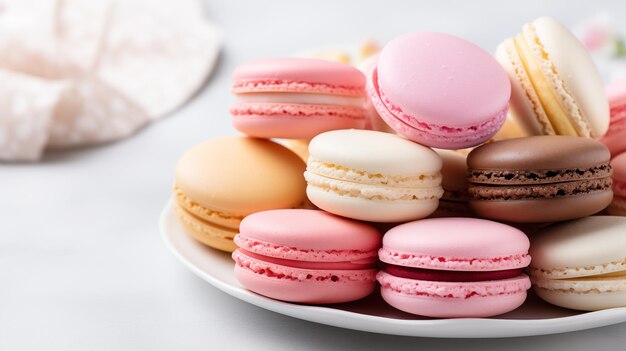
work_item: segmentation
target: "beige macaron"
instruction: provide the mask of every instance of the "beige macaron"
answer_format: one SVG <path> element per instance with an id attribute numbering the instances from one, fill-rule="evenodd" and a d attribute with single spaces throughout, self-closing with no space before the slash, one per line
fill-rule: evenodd
<path id="1" fill-rule="evenodd" d="M 186 230 L 197 240 L 211 247 L 231 253 L 236 247 L 232 239 L 238 232 L 239 224 L 244 217 L 253 213 L 273 209 L 300 208 L 306 201 L 306 183 L 303 176 L 305 164 L 297 155 L 285 147 L 268 140 L 234 136 L 229 136 L 211 140 L 193 147 L 184 154 L 177 163 L 174 190 L 176 217 Z"/>

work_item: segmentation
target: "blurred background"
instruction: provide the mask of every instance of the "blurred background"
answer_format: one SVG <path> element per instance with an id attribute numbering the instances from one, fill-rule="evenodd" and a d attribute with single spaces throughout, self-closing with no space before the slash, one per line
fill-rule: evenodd
<path id="1" fill-rule="evenodd" d="M 11 14 L 15 2 L 0 1 L 0 28 L 18 28 L 18 36 L 5 30 L 0 36 L 0 131 L 0 144 L 19 131 L 10 117 L 16 111 L 14 99 L 25 99 L 27 106 L 43 94 L 52 98 L 37 102 L 43 106 L 32 129 L 20 128 L 32 156 L 29 161 L 0 163 L 0 350 L 71 350 L 272 349 L 276 350 L 363 349 L 434 347 L 441 349 L 523 349 L 540 347 L 561 350 L 622 348 L 626 340 L 626 324 L 567 334 L 506 340 L 445 340 L 396 337 L 350 331 L 305 322 L 269 312 L 234 299 L 193 276 L 167 251 L 158 234 L 157 220 L 170 195 L 174 166 L 183 151 L 204 140 L 235 132 L 230 123 L 230 75 L 236 65 L 258 58 L 285 56 L 323 48 L 352 50 L 369 39 L 381 43 L 409 31 L 439 31 L 457 35 L 493 52 L 500 41 L 519 32 L 523 24 L 543 15 L 550 15 L 572 28 L 592 51 L 606 82 L 626 76 L 626 60 L 622 38 L 626 33 L 626 3 L 619 1 L 393 1 L 152 1 L 149 6 L 122 5 L 123 13 L 108 14 L 109 1 L 94 2 L 95 7 L 63 19 L 73 31 L 64 47 L 50 46 L 50 35 L 55 35 L 58 6 L 73 6 L 71 1 L 17 1 L 23 8 L 18 22 Z M 84 117 L 104 113 L 98 123 L 105 125 L 107 116 L 118 116 L 123 126 L 104 136 L 88 136 L 83 147 L 56 129 L 54 139 L 61 146 L 44 151 L 49 123 L 56 123 L 52 101 L 60 96 L 56 80 L 71 82 L 69 109 Z M 90 111 L 88 107 L 106 100 L 114 113 Z M 30 58 L 31 68 L 19 67 L 26 59 L 12 57 L 16 46 Z M 120 46 L 99 45 L 102 33 L 110 33 L 106 42 Z M 163 34 L 163 28 L 176 28 L 175 35 Z M 56 58 L 67 52 L 71 61 Z M 183 43 L 176 35 L 193 39 Z"/>

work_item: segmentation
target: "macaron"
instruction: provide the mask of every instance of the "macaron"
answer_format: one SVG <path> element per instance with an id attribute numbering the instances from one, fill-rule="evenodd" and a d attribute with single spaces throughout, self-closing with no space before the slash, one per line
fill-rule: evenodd
<path id="1" fill-rule="evenodd" d="M 540 298 L 554 305 L 577 310 L 591 311 L 617 307 L 626 307 L 626 217 L 593 216 L 550 226 L 538 233 L 532 238 L 530 252 L 533 258 L 530 269 L 534 290 Z"/>
<path id="2" fill-rule="evenodd" d="M 306 202 L 306 184 L 302 175 L 305 169 L 305 164 L 298 156 L 286 148 L 269 140 L 233 136 L 214 139 L 195 146 L 187 151 L 177 163 L 174 188 L 174 206 L 177 219 L 192 237 L 204 244 L 222 251 L 232 252 L 236 247 L 232 238 L 237 234 L 240 223 L 244 217 L 252 213 L 271 209 L 294 208 L 300 207 Z"/>
<path id="3" fill-rule="evenodd" d="M 377 251 L 380 247 L 382 237 L 377 230 L 370 225 L 340 217 L 318 210 L 291 209 L 259 212 L 246 217 L 241 223 L 240 232 L 234 239 L 239 248 L 232 254 L 235 264 L 235 276 L 245 288 L 264 296 L 284 301 L 314 304 L 323 304 L 353 301 L 368 296 L 376 287 L 376 278 Z"/>
<path id="4" fill-rule="evenodd" d="M 505 140 L 483 145 L 473 150 L 468 156 L 470 205 L 476 214 L 485 218 L 501 221 L 521 223 L 538 223 L 568 220 L 586 216 L 599 212 L 608 206 L 612 200 L 610 154 L 607 148 L 596 140 L 570 136 L 535 136 L 531 137 Z"/>
<path id="5" fill-rule="evenodd" d="M 235 96 L 235 101 L 230 110 L 235 128 L 248 135 L 263 138 L 309 139 L 322 132 L 337 129 L 364 128 L 366 121 L 366 113 L 364 108 L 365 96 L 365 77 L 360 71 L 348 64 L 317 59 L 299 58 L 278 58 L 249 62 L 238 67 L 234 70 L 232 91 Z"/>
<path id="6" fill-rule="evenodd" d="M 609 128 L 606 134 L 601 138 L 599 140 L 608 147 L 613 157 L 616 156 L 626 151 L 626 78 L 612 83 L 607 86 L 605 91 L 608 98 L 610 109 L 610 121 Z"/>
<path id="7" fill-rule="evenodd" d="M 384 235 L 383 246 L 379 252 L 379 258 L 385 265 L 376 277 L 381 286 L 381 295 L 386 302 L 399 310 L 418 315 L 443 318 L 470 317 L 488 317 L 508 312 L 520 306 L 525 301 L 531 282 L 523 270 L 531 261 L 528 251 L 530 242 L 524 233 L 508 225 L 481 219 L 467 218 L 435 218 L 411 222 L 393 228 Z"/>
<path id="8" fill-rule="evenodd" d="M 443 193 L 441 186 L 441 159 L 433 150 L 392 134 L 374 131 L 360 130 L 337 130 L 323 133 L 315 137 L 309 144 L 309 157 L 305 174 L 307 185 L 306 191 L 310 201 L 319 208 L 334 214 L 350 218 L 375 222 L 400 222 L 423 218 L 434 212 Z"/>
<path id="9" fill-rule="evenodd" d="M 611 161 L 611 165 L 613 172 L 612 181 L 613 179 L 613 190 L 614 196 L 610 206 L 608 208 L 609 215 L 626 216 L 626 153 L 622 153 L 616 157 Z"/>
<path id="10" fill-rule="evenodd" d="M 434 150 L 442 159 L 442 187 L 444 192 L 439 201 L 439 205 L 436 211 L 429 217 L 472 217 L 474 216 L 469 206 L 466 155 L 460 152 L 450 150 L 436 149 Z"/>
<path id="11" fill-rule="evenodd" d="M 512 38 L 507 39 L 499 45 L 496 51 L 496 58 L 507 72 L 512 83 L 512 92 L 510 104 L 510 113 L 520 124 L 528 135 L 563 135 L 589 137 L 599 137 L 605 134 L 609 125 L 609 107 L 600 75 L 588 52 L 573 34 L 565 27 L 554 19 L 542 16 L 533 22 L 524 25 L 521 33 Z"/>
<path id="12" fill-rule="evenodd" d="M 366 74 L 368 93 L 375 108 L 386 123 L 398 133 L 413 141 L 428 146 L 446 149 L 459 149 L 478 145 L 493 137 L 502 126 L 506 118 L 511 87 L 507 75 L 491 55 L 479 47 L 463 39 L 443 33 L 419 32 L 406 34 L 394 39 L 383 48 L 373 68 Z"/>

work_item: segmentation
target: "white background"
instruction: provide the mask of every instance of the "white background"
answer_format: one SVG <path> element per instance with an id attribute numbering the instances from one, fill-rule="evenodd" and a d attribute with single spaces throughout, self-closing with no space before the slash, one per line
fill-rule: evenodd
<path id="1" fill-rule="evenodd" d="M 260 309 L 230 297 L 192 275 L 163 246 L 157 230 L 158 214 L 169 198 L 175 162 L 187 148 L 206 139 L 234 132 L 228 115 L 230 74 L 236 65 L 251 59 L 288 55 L 307 48 L 357 43 L 369 37 L 384 41 L 406 32 L 420 30 L 443 31 L 464 37 L 492 52 L 500 40 L 519 31 L 522 24 L 542 15 L 552 15 L 570 26 L 600 10 L 608 10 L 624 23 L 626 7 L 618 2 L 558 1 L 397 1 L 283 1 L 239 1 L 206 2 L 207 15 L 225 31 L 225 45 L 217 70 L 204 89 L 180 111 L 143 130 L 134 137 L 117 143 L 92 148 L 48 153 L 42 163 L 0 165 L 0 350 L 179 350 L 262 349 L 281 350 L 418 348 L 500 350 L 528 350 L 549 348 L 553 350 L 623 349 L 626 339 L 626 324 L 575 333 L 519 339 L 483 340 L 451 340 L 396 337 L 344 330 L 297 320 Z"/>

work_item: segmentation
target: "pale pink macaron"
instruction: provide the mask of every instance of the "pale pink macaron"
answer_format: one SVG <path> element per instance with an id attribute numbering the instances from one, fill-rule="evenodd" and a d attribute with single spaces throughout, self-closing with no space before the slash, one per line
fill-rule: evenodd
<path id="1" fill-rule="evenodd" d="M 610 150 L 612 157 L 614 157 L 626 151 L 626 79 L 621 79 L 606 86 L 606 94 L 609 101 L 610 109 L 610 121 L 609 128 L 606 134 L 599 139 Z"/>
<path id="2" fill-rule="evenodd" d="M 528 266 L 531 259 L 528 253 L 529 241 L 525 234 L 518 229 L 499 223 L 475 218 L 433 218 L 407 223 L 393 228 L 385 234 L 379 256 L 380 260 L 385 263 L 383 270 L 377 274 L 383 299 L 392 306 L 400 310 L 417 315 L 442 318 L 473 317 L 488 317 L 508 312 L 520 306 L 525 300 L 531 284 L 527 275 L 523 273 L 523 268 Z"/>
<path id="3" fill-rule="evenodd" d="M 611 204 L 608 208 L 608 213 L 612 215 L 626 216 L 626 153 L 622 153 L 611 160 L 613 187 L 614 198 Z"/>
<path id="4" fill-rule="evenodd" d="M 346 302 L 362 298 L 370 294 L 376 286 L 376 275 L 377 253 L 381 243 L 381 234 L 373 227 L 364 223 L 343 218 L 318 210 L 290 209 L 292 210 L 275 210 L 256 213 L 247 217 L 241 222 L 240 233 L 233 239 L 239 248 L 231 255 L 235 261 L 235 276 L 244 287 L 256 293 L 275 299 L 292 302 L 315 304 L 322 304 Z"/>
<path id="5" fill-rule="evenodd" d="M 318 59 L 298 58 L 277 58 L 250 62 L 239 66 L 234 70 L 232 91 L 235 96 L 235 101 L 230 110 L 235 128 L 248 135 L 263 138 L 311 139 L 316 135 L 326 131 L 340 129 L 363 129 L 366 123 L 365 98 L 365 77 L 359 70 L 347 64 Z"/>
<path id="6" fill-rule="evenodd" d="M 507 114 L 511 88 L 507 74 L 490 54 L 472 43 L 448 34 L 427 32 L 408 33 L 391 41 L 383 48 L 373 69 L 366 74 L 368 93 L 376 109 L 385 122 L 397 132 L 411 140 L 428 146 L 446 149 L 459 149 L 479 145 L 494 136 L 503 125 Z"/>

